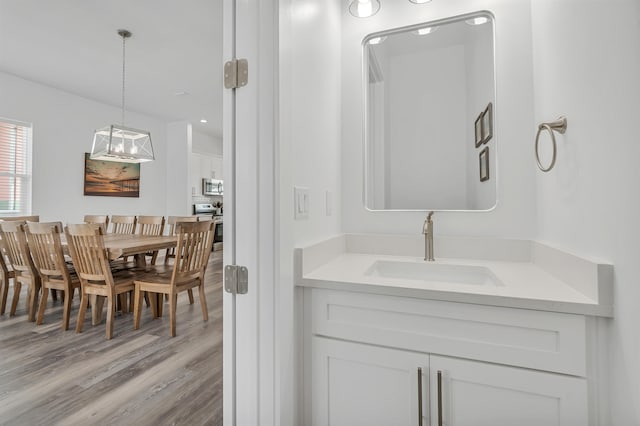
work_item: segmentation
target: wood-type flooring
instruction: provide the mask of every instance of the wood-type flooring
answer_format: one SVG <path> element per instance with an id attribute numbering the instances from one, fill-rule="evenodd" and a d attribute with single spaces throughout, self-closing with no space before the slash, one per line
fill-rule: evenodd
<path id="1" fill-rule="evenodd" d="M 8 311 L 0 317 L 0 425 L 222 425 L 222 252 L 213 252 L 207 269 L 206 286 L 209 320 L 203 323 L 197 291 L 194 304 L 189 306 L 186 292 L 179 295 L 177 314 L 177 337 L 171 338 L 169 334 L 168 306 L 165 302 L 164 317 L 152 320 L 149 308 L 144 307 L 140 330 L 133 330 L 133 314 L 117 314 L 114 324 L 114 337 L 110 341 L 105 339 L 105 322 L 96 326 L 91 326 L 91 314 L 87 315 L 82 334 L 75 331 L 79 300 L 77 293 L 74 299 L 70 329 L 65 332 L 61 331 L 62 301 L 52 302 L 50 297 L 43 324 L 39 326 L 27 321 L 25 309 L 26 293 L 22 294 L 16 316 L 10 319 Z"/>

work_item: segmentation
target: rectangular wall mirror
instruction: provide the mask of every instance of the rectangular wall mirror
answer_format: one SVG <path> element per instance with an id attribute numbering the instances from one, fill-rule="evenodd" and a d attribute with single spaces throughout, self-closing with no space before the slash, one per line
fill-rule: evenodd
<path id="1" fill-rule="evenodd" d="M 496 163 L 496 120 L 494 58 L 494 19 L 488 12 L 479 12 L 461 16 L 368 35 L 363 42 L 365 106 L 364 146 L 365 172 L 364 198 L 366 209 L 373 210 L 491 210 L 496 204 L 497 196 Z M 490 145 L 488 163 L 492 170 L 483 171 L 489 179 L 480 180 L 480 152 Z"/>

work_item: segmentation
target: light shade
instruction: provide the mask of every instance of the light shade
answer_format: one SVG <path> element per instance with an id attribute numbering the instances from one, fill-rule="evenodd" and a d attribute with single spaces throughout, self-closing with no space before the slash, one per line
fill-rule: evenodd
<path id="1" fill-rule="evenodd" d="M 372 16 L 377 13 L 380 8 L 380 4 L 379 0 L 353 0 L 350 5 L 349 9 L 350 13 L 354 16 L 363 18 Z"/>
<path id="2" fill-rule="evenodd" d="M 134 163 L 140 163 L 155 160 L 151 141 L 150 132 L 126 127 L 119 125 L 112 125 L 95 131 L 90 159 Z"/>

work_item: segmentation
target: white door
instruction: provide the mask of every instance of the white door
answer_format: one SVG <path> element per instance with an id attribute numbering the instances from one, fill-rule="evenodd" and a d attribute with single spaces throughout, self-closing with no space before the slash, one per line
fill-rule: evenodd
<path id="1" fill-rule="evenodd" d="M 583 426 L 588 424 L 587 395 L 586 379 L 549 373 L 430 355 L 431 422 L 431 426 L 541 426 Z M 438 391 L 438 372 L 442 374 Z M 441 412 L 441 424 L 437 414 Z"/>
<path id="2" fill-rule="evenodd" d="M 244 426 L 269 425 L 276 424 L 276 406 L 274 350 L 274 282 L 275 246 L 274 213 L 274 178 L 275 74 L 274 70 L 277 8 L 273 0 L 223 0 L 223 61 L 235 58 L 247 59 L 249 63 L 248 85 L 235 89 L 225 89 L 223 97 L 223 141 L 225 178 L 224 211 L 224 264 L 246 266 L 249 272 L 249 289 L 247 294 L 239 295 L 225 294 L 223 300 L 224 424 Z"/>
<path id="3" fill-rule="evenodd" d="M 419 367 L 423 373 L 421 379 L 422 385 L 421 404 L 423 408 L 428 407 L 427 383 L 428 355 L 419 353 L 318 337 L 312 337 L 311 393 L 311 419 L 305 422 L 314 426 L 418 426 L 419 410 L 419 401 L 418 381 Z M 423 411 L 424 425 L 427 426 L 427 413 Z"/>

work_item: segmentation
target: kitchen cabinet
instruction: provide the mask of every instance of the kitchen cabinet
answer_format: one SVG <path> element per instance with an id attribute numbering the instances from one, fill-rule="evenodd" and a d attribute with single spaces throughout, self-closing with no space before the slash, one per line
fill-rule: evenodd
<path id="1" fill-rule="evenodd" d="M 192 195 L 198 196 L 202 196 L 202 178 L 208 178 L 223 179 L 223 158 L 219 156 L 192 152 L 191 157 L 190 180 L 190 185 L 192 189 Z"/>
<path id="2" fill-rule="evenodd" d="M 590 416 L 588 375 L 586 350 L 590 326 L 585 316 L 474 305 L 320 289 L 305 289 L 303 299 L 305 346 L 304 355 L 305 393 L 304 424 L 317 426 L 358 425 L 502 426 L 541 425 L 580 426 L 597 424 Z M 573 366 L 565 360 L 573 360 Z"/>

